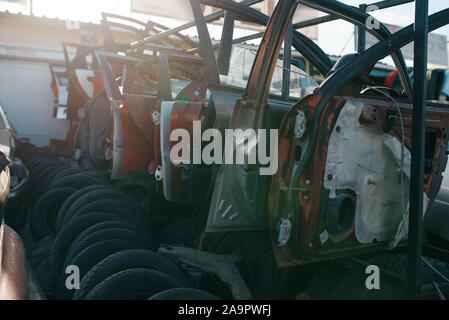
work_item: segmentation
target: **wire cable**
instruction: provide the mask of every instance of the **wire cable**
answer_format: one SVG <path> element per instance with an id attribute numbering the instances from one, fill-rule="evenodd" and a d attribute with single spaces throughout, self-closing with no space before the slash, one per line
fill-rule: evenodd
<path id="1" fill-rule="evenodd" d="M 441 291 L 438 285 L 434 280 L 432 283 L 432 284 L 436 290 L 440 299 L 441 300 L 445 301 L 446 299 L 442 292 Z"/>
<path id="2" fill-rule="evenodd" d="M 421 257 L 422 261 L 433 271 L 445 281 L 448 283 L 449 283 L 449 279 L 439 271 L 433 266 L 423 257 Z"/>
<path id="3" fill-rule="evenodd" d="M 404 157 L 405 149 L 404 138 L 405 140 L 403 117 L 399 105 L 395 99 L 391 95 L 381 89 L 385 89 L 385 87 L 375 86 L 368 86 L 362 93 L 370 89 L 375 91 L 381 94 L 393 102 L 397 110 L 400 122 L 401 130 L 401 144 L 402 148 L 401 153 L 400 167 L 401 177 L 401 202 L 402 224 L 403 226 L 402 233 L 405 233 L 404 236 L 407 237 L 406 226 L 406 217 L 405 202 L 404 179 L 404 174 L 403 170 L 404 166 Z M 393 239 L 389 245 L 389 249 L 394 249 L 398 242 L 396 244 Z M 398 232 L 401 226 L 402 225 L 398 225 Z M 390 117 L 394 117 L 392 114 Z"/>
<path id="4" fill-rule="evenodd" d="M 406 226 L 406 221 L 405 219 L 406 213 L 404 210 L 405 205 L 404 186 L 404 172 L 403 174 L 404 154 L 405 149 L 404 140 L 404 128 L 402 114 L 400 110 L 399 106 L 395 99 L 391 95 L 380 89 L 383 87 L 368 87 L 368 88 L 380 93 L 392 101 L 395 105 L 397 109 L 400 120 L 401 128 L 401 140 L 402 144 L 401 161 L 401 199 L 402 217 L 402 221 L 403 227 L 402 232 L 406 232 L 405 226 Z M 449 279 L 433 266 L 423 257 L 420 258 L 424 263 L 429 268 L 446 282 L 449 283 Z M 432 284 L 433 285 L 439 296 L 441 300 L 446 300 L 440 289 L 434 280 Z M 392 249 L 398 244 L 393 241 L 390 242 L 389 248 Z M 398 230 L 402 226 L 398 225 Z M 403 236 L 407 236 L 408 231 L 407 233 Z"/>

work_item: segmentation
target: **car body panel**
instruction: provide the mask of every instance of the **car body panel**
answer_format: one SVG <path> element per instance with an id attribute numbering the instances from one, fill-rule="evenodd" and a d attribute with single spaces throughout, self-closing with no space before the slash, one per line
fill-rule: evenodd
<path id="1" fill-rule="evenodd" d="M 294 211 L 287 213 L 286 197 L 292 196 L 282 190 L 281 182 L 289 187 L 294 169 L 301 157 L 301 151 L 309 141 L 295 138 L 292 132 L 298 111 L 301 110 L 311 117 L 321 97 L 312 95 L 298 102 L 286 116 L 281 126 L 279 152 L 280 171 L 273 178 L 269 205 L 270 224 L 273 235 L 273 245 L 279 266 L 315 261 L 330 257 L 335 258 L 357 252 L 364 247 L 378 249 L 381 242 L 384 249 L 394 237 L 401 220 L 401 185 L 398 172 L 401 150 L 401 129 L 398 117 L 393 123 L 388 119 L 397 112 L 394 102 L 362 97 L 334 97 L 325 110 L 321 119 L 318 144 L 314 148 L 313 160 L 307 170 L 302 174 L 297 187 L 310 188 L 305 192 L 294 193 L 296 206 Z M 431 171 L 426 172 L 425 192 L 428 199 L 433 199 L 441 181 L 442 170 L 447 160 L 446 151 L 449 120 L 447 107 L 441 106 L 433 108 L 429 105 L 427 116 L 427 130 L 434 138 L 434 150 L 430 153 Z M 350 224 L 345 230 L 341 230 L 336 219 L 331 219 L 332 206 L 339 192 L 354 198 L 355 213 Z M 408 179 L 410 167 L 410 158 L 409 154 L 411 130 L 411 102 L 404 102 L 400 104 L 405 129 L 404 180 L 404 203 L 408 203 Z M 281 244 L 279 233 L 281 223 L 288 220 L 290 225 L 288 244 Z M 360 131 L 350 131 L 354 124 Z M 342 114 L 342 109 L 350 107 L 346 112 Z M 396 172 L 397 176 L 392 179 L 391 175 Z"/>

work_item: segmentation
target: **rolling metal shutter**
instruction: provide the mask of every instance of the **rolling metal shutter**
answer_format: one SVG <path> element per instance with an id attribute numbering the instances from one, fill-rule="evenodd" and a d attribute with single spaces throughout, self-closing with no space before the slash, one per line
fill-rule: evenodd
<path id="1" fill-rule="evenodd" d="M 50 88 L 51 78 L 50 70 L 48 64 L 44 63 L 22 61 L 9 59 L 0 59 L 0 102 L 7 115 L 9 120 L 15 128 L 20 138 L 30 138 L 32 143 L 41 146 L 49 145 L 49 138 L 64 139 L 68 129 L 68 120 L 59 120 L 52 117 L 53 107 L 53 96 Z"/>

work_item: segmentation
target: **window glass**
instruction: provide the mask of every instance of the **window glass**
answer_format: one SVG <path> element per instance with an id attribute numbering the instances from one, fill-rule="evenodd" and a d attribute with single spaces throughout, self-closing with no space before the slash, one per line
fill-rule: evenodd
<path id="1" fill-rule="evenodd" d="M 193 81 L 182 79 L 171 79 L 171 82 L 172 96 L 175 97 L 185 88 Z"/>
<path id="2" fill-rule="evenodd" d="M 221 83 L 242 88 L 245 88 L 256 56 L 256 50 L 251 49 L 238 45 L 234 45 L 233 48 L 231 57 L 229 75 L 220 75 Z M 294 65 L 290 65 L 290 96 L 293 98 L 300 98 L 308 94 L 312 93 L 315 88 L 318 87 L 318 83 L 304 71 Z M 283 61 L 278 58 L 276 65 L 270 87 L 270 94 L 281 96 L 282 91 L 283 65 Z"/>

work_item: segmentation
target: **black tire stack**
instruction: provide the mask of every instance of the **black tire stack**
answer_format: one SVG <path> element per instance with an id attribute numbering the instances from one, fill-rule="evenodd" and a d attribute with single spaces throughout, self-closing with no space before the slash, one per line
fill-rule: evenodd
<path id="1" fill-rule="evenodd" d="M 61 160 L 47 148 L 39 148 L 26 144 L 22 152 L 26 164 L 30 171 L 30 186 L 29 195 L 35 202 L 28 215 L 28 229 L 35 243 L 28 250 L 28 259 L 49 298 L 61 299 L 149 299 L 156 295 L 158 299 L 175 299 L 185 296 L 191 299 L 212 299 L 216 297 L 199 290 L 190 288 L 190 282 L 185 274 L 168 258 L 155 252 L 158 246 L 151 235 L 149 217 L 138 201 L 126 193 L 115 188 L 108 179 L 106 171 L 73 169 L 67 161 Z M 71 271 L 75 265 L 79 273 L 79 289 L 71 285 Z M 180 228 L 175 228 L 172 233 L 179 236 Z M 192 236 L 188 236 L 186 240 L 191 241 Z"/>
<path id="2" fill-rule="evenodd" d="M 107 177 L 104 171 L 91 169 L 92 170 L 83 170 L 79 168 L 74 168 L 70 166 L 70 162 L 65 159 L 58 157 L 49 147 L 37 147 L 28 143 L 21 144 L 21 157 L 30 173 L 28 193 L 29 197 L 34 200 L 38 199 L 46 192 L 52 189 L 64 187 L 71 187 L 77 189 L 93 184 L 103 184 L 107 183 Z"/>

